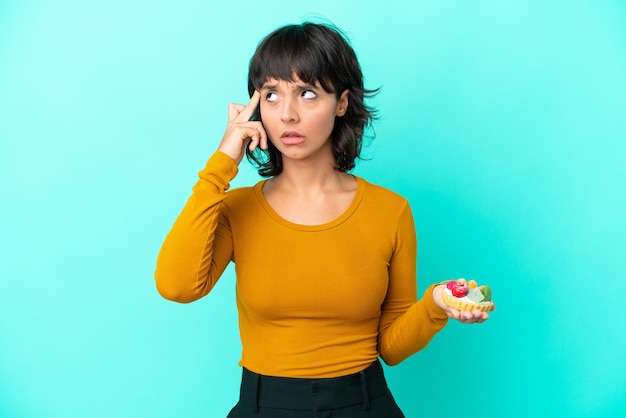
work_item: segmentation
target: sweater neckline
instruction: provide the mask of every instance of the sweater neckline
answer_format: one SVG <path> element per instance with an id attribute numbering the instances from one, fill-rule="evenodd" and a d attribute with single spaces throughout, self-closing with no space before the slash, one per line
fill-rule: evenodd
<path id="1" fill-rule="evenodd" d="M 272 208 L 266 199 L 263 193 L 263 187 L 267 180 L 263 180 L 257 183 L 254 187 L 255 194 L 259 202 L 268 215 L 277 222 L 282 225 L 292 229 L 304 231 L 319 231 L 334 228 L 349 219 L 361 203 L 364 194 L 365 186 L 365 181 L 361 178 L 357 176 L 354 176 L 357 182 L 357 191 L 351 203 L 345 211 L 339 216 L 333 220 L 326 223 L 314 225 L 306 225 L 294 223 L 284 218 Z"/>

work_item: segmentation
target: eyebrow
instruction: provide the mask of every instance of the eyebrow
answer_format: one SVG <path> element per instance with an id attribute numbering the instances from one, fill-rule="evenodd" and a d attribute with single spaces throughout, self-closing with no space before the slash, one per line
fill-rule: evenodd
<path id="1" fill-rule="evenodd" d="M 308 83 L 293 83 L 295 84 L 294 89 L 307 90 L 316 90 L 320 89 L 316 86 Z M 277 88 L 277 84 L 270 84 L 266 83 L 261 86 L 260 90 L 274 90 Z"/>

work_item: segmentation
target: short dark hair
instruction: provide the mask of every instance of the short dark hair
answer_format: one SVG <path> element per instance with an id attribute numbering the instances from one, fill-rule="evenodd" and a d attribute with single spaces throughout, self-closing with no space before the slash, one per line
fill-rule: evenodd
<path id="1" fill-rule="evenodd" d="M 306 83 L 315 85 L 317 81 L 326 92 L 336 94 L 338 99 L 343 91 L 349 90 L 348 107 L 345 115 L 336 118 L 334 128 L 331 134 L 332 148 L 337 170 L 347 172 L 355 167 L 355 159 L 360 157 L 364 130 L 376 117 L 376 110 L 365 104 L 364 100 L 375 95 L 379 89 L 369 90 L 364 88 L 361 68 L 355 53 L 345 35 L 337 28 L 328 24 L 306 22 L 301 24 L 284 26 L 271 33 L 261 41 L 250 61 L 248 79 L 248 90 L 251 97 L 270 78 L 294 82 L 294 75 Z M 280 174 L 283 168 L 281 152 L 269 142 L 267 151 L 257 148 L 252 152 L 246 147 L 246 156 L 257 166 L 260 176 L 268 177 Z M 252 119 L 261 120 L 260 106 Z"/>

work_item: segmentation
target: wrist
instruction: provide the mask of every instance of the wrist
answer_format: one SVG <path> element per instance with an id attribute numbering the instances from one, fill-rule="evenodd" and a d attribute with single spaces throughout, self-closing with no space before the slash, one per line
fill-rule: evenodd
<path id="1" fill-rule="evenodd" d="M 238 166 L 241 161 L 243 157 L 238 149 L 238 152 L 233 152 L 233 150 L 229 149 L 226 147 L 220 145 L 217 150 L 219 152 L 228 156 Z"/>

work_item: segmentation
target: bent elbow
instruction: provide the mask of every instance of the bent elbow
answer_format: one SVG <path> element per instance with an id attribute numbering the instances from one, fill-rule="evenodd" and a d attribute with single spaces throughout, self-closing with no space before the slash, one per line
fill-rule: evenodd
<path id="1" fill-rule="evenodd" d="M 403 359 L 396 356 L 391 356 L 380 353 L 380 357 L 387 366 L 391 366 L 391 367 L 399 365 L 402 361 Z"/>
<path id="2" fill-rule="evenodd" d="M 187 291 L 182 287 L 175 284 L 176 280 L 168 280 L 157 273 L 155 275 L 155 283 L 157 291 L 160 295 L 162 297 L 167 300 L 180 303 L 190 303 L 200 298 L 195 293 Z"/>
<path id="3" fill-rule="evenodd" d="M 162 297 L 167 300 L 175 302 L 184 303 L 192 302 L 186 298 L 185 295 L 169 286 L 160 285 L 157 281 L 156 287 L 157 291 L 160 295 Z"/>

